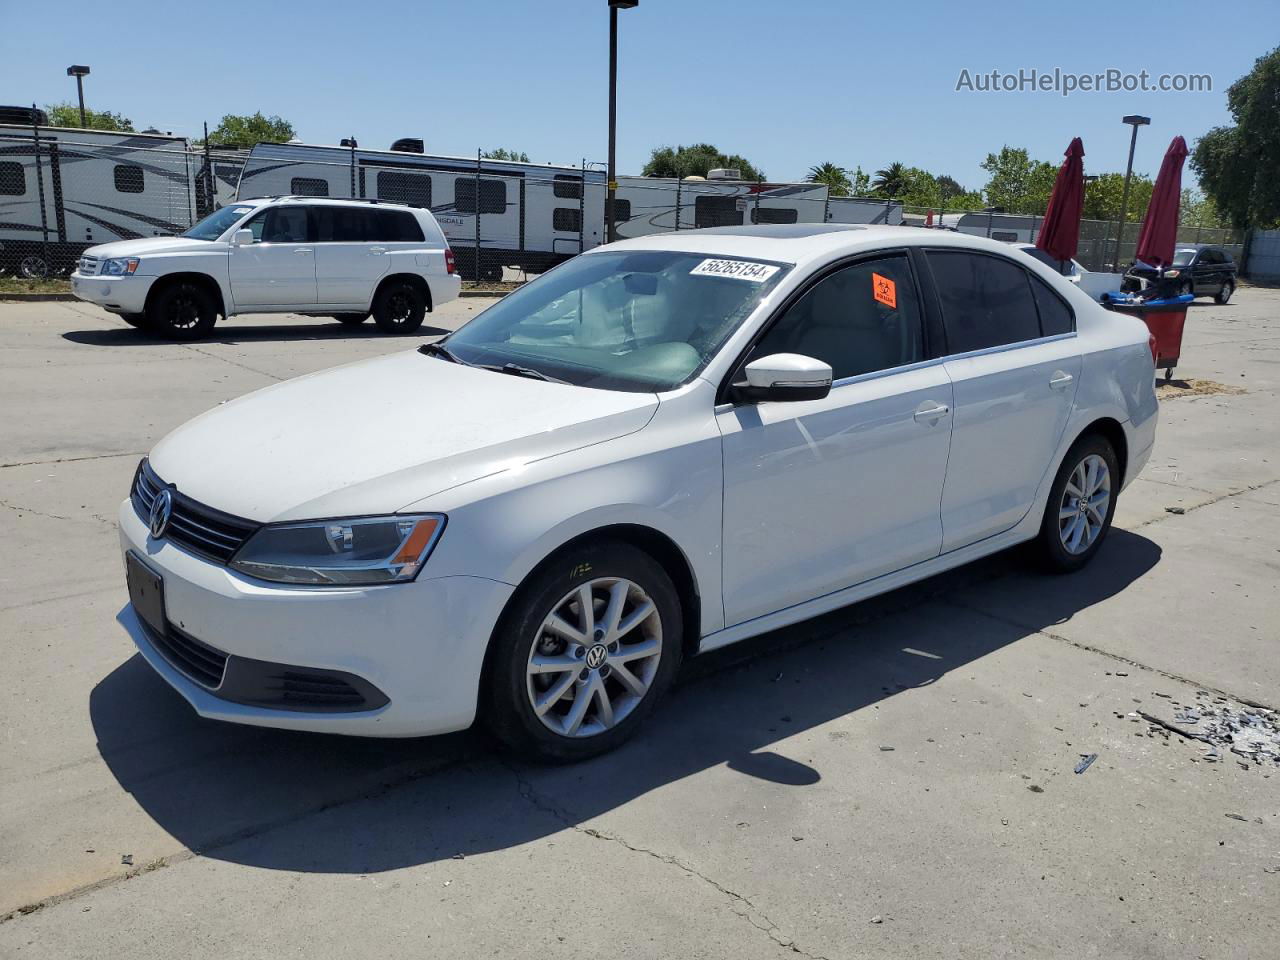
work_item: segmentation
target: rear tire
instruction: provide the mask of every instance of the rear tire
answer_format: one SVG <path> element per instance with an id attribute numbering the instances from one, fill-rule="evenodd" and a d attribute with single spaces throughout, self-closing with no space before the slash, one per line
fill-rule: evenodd
<path id="1" fill-rule="evenodd" d="M 207 336 L 215 325 L 218 314 L 217 305 L 206 289 L 199 284 L 188 281 L 178 281 L 165 287 L 155 295 L 147 309 L 147 328 L 158 335 L 178 340 L 196 340 Z"/>
<path id="2" fill-rule="evenodd" d="M 346 314 L 335 314 L 331 317 L 344 325 L 351 326 L 358 326 L 364 323 L 369 317 L 370 313 L 348 313 Z"/>
<path id="3" fill-rule="evenodd" d="M 652 557 L 628 543 L 604 540 L 563 551 L 524 581 L 494 631 L 489 661 L 484 718 L 491 731 L 513 751 L 553 762 L 575 762 L 612 750 L 634 734 L 669 688 L 679 668 L 683 647 L 681 603 L 671 579 Z M 591 614 L 583 617 L 583 595 L 591 598 Z M 616 629 L 608 630 L 612 610 Z M 552 622 L 562 625 L 557 632 L 548 628 Z"/>
<path id="4" fill-rule="evenodd" d="M 394 334 L 408 334 L 414 332 L 422 325 L 426 310 L 426 297 L 417 286 L 407 281 L 393 281 L 382 288 L 375 299 L 372 313 L 377 327 L 385 333 Z"/>
<path id="5" fill-rule="evenodd" d="M 1223 306 L 1228 303 L 1235 289 L 1235 284 L 1233 280 L 1229 279 L 1223 283 L 1219 291 L 1215 296 L 1215 302 Z"/>
<path id="6" fill-rule="evenodd" d="M 1120 479 L 1117 456 L 1110 442 L 1100 434 L 1090 433 L 1077 440 L 1064 458 L 1050 491 L 1037 544 L 1040 555 L 1046 567 L 1052 572 L 1067 573 L 1081 569 L 1092 559 L 1105 539 L 1112 523 Z"/>

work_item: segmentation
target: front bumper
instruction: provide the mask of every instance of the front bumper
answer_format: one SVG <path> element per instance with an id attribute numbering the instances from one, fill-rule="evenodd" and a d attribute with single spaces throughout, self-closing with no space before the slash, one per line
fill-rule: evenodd
<path id="1" fill-rule="evenodd" d="M 492 629 L 514 587 L 479 577 L 447 577 L 369 588 L 304 588 L 269 584 L 239 575 L 226 567 L 187 552 L 166 540 L 154 541 L 128 499 L 119 510 L 121 544 L 163 577 L 166 618 L 184 634 L 232 657 L 350 675 L 365 680 L 390 701 L 377 709 L 348 712 L 285 709 L 235 702 L 196 682 L 165 655 L 129 605 L 117 617 L 149 664 L 204 717 L 260 726 L 365 736 L 398 737 L 437 734 L 467 728 L 475 718 L 484 655 Z"/>
<path id="2" fill-rule="evenodd" d="M 71 274 L 72 293 L 78 298 L 101 306 L 111 312 L 129 314 L 144 313 L 147 295 L 156 277 L 139 275 L 127 276 L 86 276 L 77 271 Z"/>

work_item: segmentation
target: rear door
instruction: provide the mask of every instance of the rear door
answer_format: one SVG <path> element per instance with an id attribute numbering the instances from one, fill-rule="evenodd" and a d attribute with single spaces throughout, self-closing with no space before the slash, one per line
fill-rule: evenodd
<path id="1" fill-rule="evenodd" d="M 229 252 L 229 274 L 233 298 L 239 312 L 251 307 L 294 308 L 313 308 L 317 302 L 315 249 L 308 208 L 300 203 L 268 207 L 243 225 L 254 233 L 254 243 L 246 246 L 232 246 Z"/>
<path id="2" fill-rule="evenodd" d="M 318 304 L 326 307 L 368 309 L 377 283 L 388 270 L 388 254 L 393 248 L 389 238 L 395 235 L 382 221 L 389 215 L 398 214 L 417 224 L 412 215 L 404 211 L 380 210 L 372 206 L 353 204 L 318 205 L 312 209 L 316 239 L 316 275 Z"/>
<path id="3" fill-rule="evenodd" d="M 1058 466 L 1052 462 L 1072 407 L 1082 364 L 1072 311 L 1067 303 L 1045 283 L 1012 260 L 992 254 L 953 250 L 930 250 L 926 256 L 942 312 L 947 342 L 945 368 L 954 386 L 954 422 L 942 501 L 943 553 L 1009 530 L 1026 515 L 1045 474 Z"/>

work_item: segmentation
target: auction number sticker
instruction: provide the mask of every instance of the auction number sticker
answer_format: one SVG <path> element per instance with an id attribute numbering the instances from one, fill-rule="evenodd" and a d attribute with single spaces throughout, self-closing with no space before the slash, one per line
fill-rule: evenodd
<path id="1" fill-rule="evenodd" d="M 757 283 L 765 282 L 776 274 L 780 267 L 756 262 L 724 259 L 706 259 L 690 271 L 692 275 L 727 277 Z"/>

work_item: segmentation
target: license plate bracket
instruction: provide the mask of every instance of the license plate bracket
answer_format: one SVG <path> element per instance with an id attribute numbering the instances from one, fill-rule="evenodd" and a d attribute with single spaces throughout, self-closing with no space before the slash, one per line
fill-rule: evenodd
<path id="1" fill-rule="evenodd" d="M 153 570 L 134 553 L 131 551 L 126 554 L 126 577 L 130 601 L 135 611 L 144 624 L 162 636 L 166 631 L 166 620 L 163 578 Z"/>

